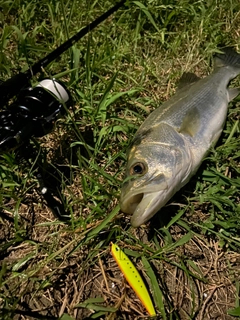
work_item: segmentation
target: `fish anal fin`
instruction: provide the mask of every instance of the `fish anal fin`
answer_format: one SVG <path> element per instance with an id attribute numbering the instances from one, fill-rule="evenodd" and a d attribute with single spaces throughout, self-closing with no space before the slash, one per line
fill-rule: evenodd
<path id="1" fill-rule="evenodd" d="M 232 100 L 240 94 L 240 88 L 238 87 L 236 88 L 228 88 L 228 92 L 229 100 L 230 101 Z"/>
<path id="2" fill-rule="evenodd" d="M 185 135 L 190 135 L 188 136 L 194 137 L 199 130 L 200 124 L 200 117 L 199 112 L 197 108 L 196 108 L 189 110 L 186 114 L 183 120 L 180 129 L 179 128 L 178 132 Z"/>
<path id="3" fill-rule="evenodd" d="M 181 89 L 201 79 L 193 73 L 187 72 L 188 73 L 183 73 L 183 74 L 178 83 L 178 89 Z"/>

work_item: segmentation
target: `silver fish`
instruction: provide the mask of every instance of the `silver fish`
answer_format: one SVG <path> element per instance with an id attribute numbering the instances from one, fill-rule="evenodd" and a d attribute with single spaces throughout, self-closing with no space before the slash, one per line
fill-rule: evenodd
<path id="1" fill-rule="evenodd" d="M 217 54 L 214 60 L 215 64 L 213 73 L 202 79 L 193 74 L 184 74 L 180 82 L 179 88 L 174 96 L 151 113 L 141 126 L 135 135 L 131 144 L 127 162 L 126 175 L 121 192 L 120 203 L 122 211 L 132 215 L 131 220 L 132 226 L 137 227 L 146 222 L 163 207 L 178 190 L 186 184 L 199 167 L 208 150 L 216 143 L 223 129 L 227 115 L 228 103 L 240 93 L 239 88 L 228 88 L 228 83 L 240 73 L 240 55 L 228 47 L 223 54 Z"/>

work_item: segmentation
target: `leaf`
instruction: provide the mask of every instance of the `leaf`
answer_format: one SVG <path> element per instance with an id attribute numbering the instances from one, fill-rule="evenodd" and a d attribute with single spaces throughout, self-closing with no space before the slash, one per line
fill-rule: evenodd
<path id="1" fill-rule="evenodd" d="M 120 209 L 120 207 L 118 204 L 107 217 L 107 218 L 102 221 L 97 227 L 89 232 L 86 237 L 88 240 L 95 236 L 96 235 L 98 235 L 102 230 L 118 213 Z"/>
<path id="2" fill-rule="evenodd" d="M 22 267 L 30 260 L 34 257 L 36 256 L 36 252 L 33 252 L 25 256 L 21 259 L 13 266 L 12 271 L 17 271 Z"/>
<path id="3" fill-rule="evenodd" d="M 104 319 L 99 317 L 106 315 L 106 312 L 98 311 L 100 312 L 96 312 L 96 313 L 91 315 L 91 319 Z M 105 317 L 104 318 L 105 320 Z"/>
<path id="4" fill-rule="evenodd" d="M 167 318 L 164 306 L 163 299 L 163 294 L 160 288 L 155 274 L 150 264 L 144 255 L 143 257 L 142 255 L 142 260 L 146 273 L 150 279 L 151 289 L 154 299 L 155 303 L 157 306 L 164 320 L 167 320 Z"/>
<path id="5" fill-rule="evenodd" d="M 103 297 L 98 297 L 94 298 L 90 298 L 84 301 L 86 302 L 83 303 L 103 303 L 105 301 Z"/>
<path id="6" fill-rule="evenodd" d="M 96 116 L 102 115 L 101 116 L 103 124 L 105 123 L 106 117 L 106 112 L 107 104 L 106 102 L 108 98 L 110 92 L 113 87 L 115 81 L 117 76 L 117 73 L 115 73 L 115 74 L 112 78 L 107 87 L 98 105 L 98 107 L 96 111 Z"/>
<path id="7" fill-rule="evenodd" d="M 111 307 L 107 307 L 100 305 L 94 304 L 97 303 L 103 303 L 104 301 L 105 300 L 101 297 L 96 297 L 98 298 L 92 298 L 88 299 L 82 303 L 76 305 L 75 307 L 79 307 L 91 309 L 95 311 L 113 312 L 115 312 L 118 310 L 115 308 Z"/>
<path id="8" fill-rule="evenodd" d="M 179 211 L 179 213 L 173 217 L 169 223 L 167 224 L 166 229 L 169 229 L 170 227 L 171 226 L 180 219 L 182 215 L 186 212 L 186 209 L 187 207 Z"/>
<path id="9" fill-rule="evenodd" d="M 160 32 L 159 28 L 157 26 L 152 16 L 149 11 L 145 5 L 138 1 L 133 1 L 133 3 L 135 3 L 145 14 L 149 20 L 155 28 L 157 32 Z"/>
<path id="10" fill-rule="evenodd" d="M 228 310 L 228 312 L 226 312 L 230 315 L 235 316 L 240 316 L 240 306 L 238 307 L 237 307 L 233 309 Z"/>
<path id="11" fill-rule="evenodd" d="M 116 101 L 116 100 L 125 95 L 131 95 L 138 91 L 139 90 L 134 89 L 136 90 L 131 90 L 123 92 L 119 92 L 113 95 L 112 97 L 108 98 L 106 102 L 105 107 L 107 107 Z"/>
<path id="12" fill-rule="evenodd" d="M 173 250 L 174 249 L 185 244 L 186 243 L 192 238 L 192 234 L 193 233 L 189 232 L 181 238 L 176 242 L 169 247 L 169 249 Z"/>
<path id="13" fill-rule="evenodd" d="M 59 319 L 60 320 L 76 320 L 70 316 L 69 315 L 64 313 Z"/>
<path id="14" fill-rule="evenodd" d="M 99 234 L 106 226 L 118 213 L 120 209 L 120 207 L 118 204 L 107 217 L 95 228 L 89 231 L 83 240 L 79 242 L 77 246 L 71 251 L 70 251 L 69 255 L 70 255 L 74 252 L 81 246 L 83 242 L 85 243 L 87 242 Z"/>
<path id="15" fill-rule="evenodd" d="M 187 260 L 188 265 L 192 267 L 202 278 L 204 277 L 200 269 L 193 261 L 189 260 Z"/>
<path id="16" fill-rule="evenodd" d="M 19 187 L 20 185 L 18 183 L 14 182 L 2 182 L 2 186 L 3 188 L 14 187 Z"/>

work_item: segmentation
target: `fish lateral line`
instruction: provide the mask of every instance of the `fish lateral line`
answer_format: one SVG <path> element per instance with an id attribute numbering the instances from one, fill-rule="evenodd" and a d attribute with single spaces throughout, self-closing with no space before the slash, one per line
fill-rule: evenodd
<path id="1" fill-rule="evenodd" d="M 144 282 L 138 271 L 134 265 L 128 257 L 117 245 L 112 242 L 111 243 L 111 253 L 113 257 L 118 265 L 119 268 L 122 272 L 127 281 L 138 297 L 148 312 L 150 316 L 156 316 L 156 312 L 154 308 L 153 304 L 148 291 Z"/>
<path id="2" fill-rule="evenodd" d="M 166 205 L 166 199 L 170 200 L 174 194 L 186 184 L 197 171 L 204 159 L 221 135 L 227 118 L 229 102 L 240 94 L 239 87 L 235 88 L 229 87 L 233 79 L 240 75 L 240 53 L 235 52 L 232 48 L 224 48 L 214 56 L 214 70 L 204 78 L 199 78 L 192 73 L 183 74 L 175 94 L 149 114 L 136 133 L 133 139 L 134 145 L 128 152 L 126 168 L 125 181 L 121 189 L 120 202 L 121 211 L 132 215 L 131 220 L 132 227 L 139 227 L 150 219 Z M 126 180 L 127 177 L 134 175 L 132 168 L 138 162 L 143 162 L 147 170 L 141 174 L 136 174 L 133 179 Z M 157 175 L 163 172 L 168 188 L 162 193 L 163 180 L 159 179 L 152 179 L 152 175 Z"/>

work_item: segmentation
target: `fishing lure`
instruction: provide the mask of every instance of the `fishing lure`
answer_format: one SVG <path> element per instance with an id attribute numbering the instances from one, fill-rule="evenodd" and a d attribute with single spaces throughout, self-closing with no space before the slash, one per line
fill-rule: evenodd
<path id="1" fill-rule="evenodd" d="M 120 269 L 124 275 L 126 279 L 147 310 L 151 317 L 156 315 L 156 313 L 153 305 L 148 291 L 139 273 L 136 268 L 130 260 L 126 255 L 116 244 L 112 243 L 111 244 L 111 252 Z"/>

